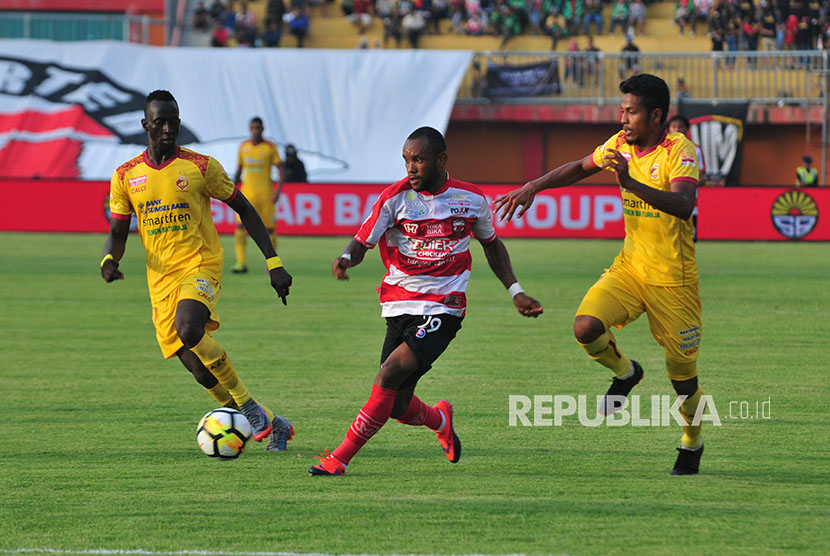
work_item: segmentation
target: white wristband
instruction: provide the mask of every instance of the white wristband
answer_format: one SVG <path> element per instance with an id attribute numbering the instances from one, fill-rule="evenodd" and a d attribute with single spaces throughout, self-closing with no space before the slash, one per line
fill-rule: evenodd
<path id="1" fill-rule="evenodd" d="M 351 261 L 351 255 L 348 253 L 345 253 L 341 254 L 340 258 L 343 259 L 350 261 Z"/>
<path id="2" fill-rule="evenodd" d="M 511 285 L 508 289 L 508 293 L 510 294 L 511 298 L 520 293 L 524 293 L 524 291 L 519 282 L 515 282 L 515 283 Z"/>

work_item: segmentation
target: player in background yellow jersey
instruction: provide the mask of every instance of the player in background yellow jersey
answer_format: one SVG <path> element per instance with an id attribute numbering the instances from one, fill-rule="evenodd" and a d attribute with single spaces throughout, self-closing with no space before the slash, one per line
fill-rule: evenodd
<path id="1" fill-rule="evenodd" d="M 672 475 L 697 474 L 703 449 L 699 421 L 695 425 L 694 416 L 703 412 L 703 393 L 698 384 L 696 364 L 701 336 L 701 311 L 691 216 L 695 204 L 698 170 L 694 145 L 683 134 L 666 132 L 665 123 L 670 101 L 669 88 L 661 78 L 641 73 L 620 83 L 622 130 L 584 158 L 567 163 L 495 200 L 495 207 L 502 221 L 520 217 L 529 209 L 538 191 L 570 185 L 604 169 L 615 172 L 622 198 L 626 235 L 623 248 L 612 265 L 588 291 L 576 313 L 573 329 L 577 340 L 590 357 L 613 372 L 612 384 L 600 404 L 599 413 L 609 415 L 622 409 L 631 390 L 643 377 L 643 367 L 622 353 L 609 327 L 621 328 L 646 312 L 653 337 L 664 349 L 667 373 L 676 393 L 682 398 L 681 413 L 686 423 Z"/>
<path id="2" fill-rule="evenodd" d="M 220 292 L 223 264 L 223 253 L 210 208 L 210 197 L 224 201 L 236 212 L 267 260 L 271 284 L 285 305 L 292 278 L 285 270 L 257 213 L 214 158 L 176 146 L 180 125 L 178 104 L 168 91 L 154 91 L 145 99 L 143 125 L 147 133 L 148 147 L 142 154 L 121 165 L 114 173 L 111 182 L 111 224 L 100 269 L 102 277 L 108 282 L 124 279 L 119 264 L 126 247 L 132 212 L 138 215 L 138 232 L 144 245 L 149 290 L 157 339 L 165 358 L 177 356 L 198 382 L 223 406 L 237 408 L 250 420 L 254 440 L 259 441 L 270 435 L 268 451 L 283 451 L 293 434 L 292 424 L 252 398 L 224 350 L 210 333 L 220 327 L 216 306 Z"/>
<path id="3" fill-rule="evenodd" d="M 234 181 L 241 184 L 241 190 L 257 211 L 265 225 L 271 239 L 272 244 L 276 249 L 277 239 L 274 207 L 281 193 L 285 172 L 284 164 L 275 145 L 263 138 L 264 126 L 261 118 L 255 116 L 250 122 L 251 137 L 240 145 L 237 170 Z M 232 269 L 234 273 L 247 273 L 246 254 L 246 230 L 237 217 L 237 227 L 234 234 L 236 262 Z M 276 166 L 278 170 L 278 183 L 275 191 L 271 175 L 271 166 Z"/>

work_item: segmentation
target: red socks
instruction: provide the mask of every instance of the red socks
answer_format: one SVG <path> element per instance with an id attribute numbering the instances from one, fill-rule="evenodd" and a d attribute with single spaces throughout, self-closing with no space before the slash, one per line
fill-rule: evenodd
<path id="1" fill-rule="evenodd" d="M 433 430 L 437 430 L 441 426 L 442 420 L 442 416 L 440 411 L 422 402 L 418 397 L 413 395 L 409 405 L 406 411 L 398 420 L 399 422 L 414 426 L 419 426 L 423 425 Z"/>
<path id="2" fill-rule="evenodd" d="M 346 466 L 352 458 L 365 444 L 389 419 L 397 392 L 396 390 L 384 388 L 373 384 L 372 392 L 368 401 L 359 412 L 347 433 L 346 437 L 339 447 L 332 452 L 333 456 Z"/>

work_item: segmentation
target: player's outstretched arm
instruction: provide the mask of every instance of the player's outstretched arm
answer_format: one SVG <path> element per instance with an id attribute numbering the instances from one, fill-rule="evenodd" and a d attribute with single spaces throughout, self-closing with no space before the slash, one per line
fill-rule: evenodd
<path id="1" fill-rule="evenodd" d="M 592 155 L 588 155 L 582 159 L 573 161 L 562 165 L 542 176 L 525 184 L 519 188 L 495 199 L 494 213 L 498 215 L 500 221 L 511 221 L 514 216 L 521 217 L 531 206 L 537 193 L 546 189 L 562 187 L 572 184 L 601 170 L 593 164 Z"/>
<path id="2" fill-rule="evenodd" d="M 284 268 L 272 244 L 267 230 L 259 215 L 241 191 L 237 191 L 226 203 L 240 216 L 240 220 L 250 236 L 258 246 L 268 262 L 269 273 L 272 286 L 284 304 L 287 304 L 286 297 L 289 293 L 289 289 L 292 283 L 292 277 Z"/>
<path id="3" fill-rule="evenodd" d="M 345 249 L 342 254 L 335 259 L 332 264 L 332 274 L 339 280 L 348 280 L 349 278 L 347 271 L 348 268 L 356 266 L 361 263 L 368 249 L 362 244 L 353 238 Z"/>
<path id="4" fill-rule="evenodd" d="M 524 293 L 515 276 L 506 247 L 500 239 L 497 238 L 490 242 L 481 242 L 490 268 L 512 295 L 513 302 L 517 309 L 522 315 L 535 318 L 544 312 L 539 302 Z"/>
<path id="5" fill-rule="evenodd" d="M 130 224 L 130 219 L 118 219 L 112 218 L 110 225 L 110 231 L 105 243 L 103 251 L 104 256 L 101 262 L 101 274 L 107 283 L 124 279 L 124 275 L 118 268 L 120 259 L 123 257 L 129 232 Z"/>

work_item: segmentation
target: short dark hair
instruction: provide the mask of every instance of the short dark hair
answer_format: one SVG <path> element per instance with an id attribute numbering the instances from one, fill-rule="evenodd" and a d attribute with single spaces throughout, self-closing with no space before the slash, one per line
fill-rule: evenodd
<path id="1" fill-rule="evenodd" d="M 654 75 L 648 74 L 639 74 L 630 77 L 619 84 L 620 92 L 624 94 L 631 94 L 640 98 L 642 103 L 650 113 L 655 109 L 662 109 L 661 124 L 665 124 L 670 103 L 670 93 L 669 88 L 664 80 Z"/>
<path id="2" fill-rule="evenodd" d="M 407 141 L 421 139 L 426 139 L 430 151 L 436 155 L 446 152 L 446 143 L 442 134 L 437 130 L 431 127 L 425 126 L 417 129 L 408 136 Z"/>
<path id="3" fill-rule="evenodd" d="M 258 123 L 261 125 L 265 125 L 263 123 L 263 121 L 260 117 L 256 116 L 250 120 L 249 124 Z"/>
<path id="4" fill-rule="evenodd" d="M 669 119 L 667 123 L 669 126 L 673 123 L 677 121 L 683 124 L 683 125 L 687 130 L 691 129 L 691 125 L 689 119 L 684 116 L 680 114 L 676 114 Z"/>
<path id="5" fill-rule="evenodd" d="M 147 109 L 150 103 L 154 101 L 173 102 L 177 104 L 177 102 L 173 95 L 167 90 L 155 90 L 149 93 L 145 99 L 144 106 L 144 111 L 146 116 Z"/>

